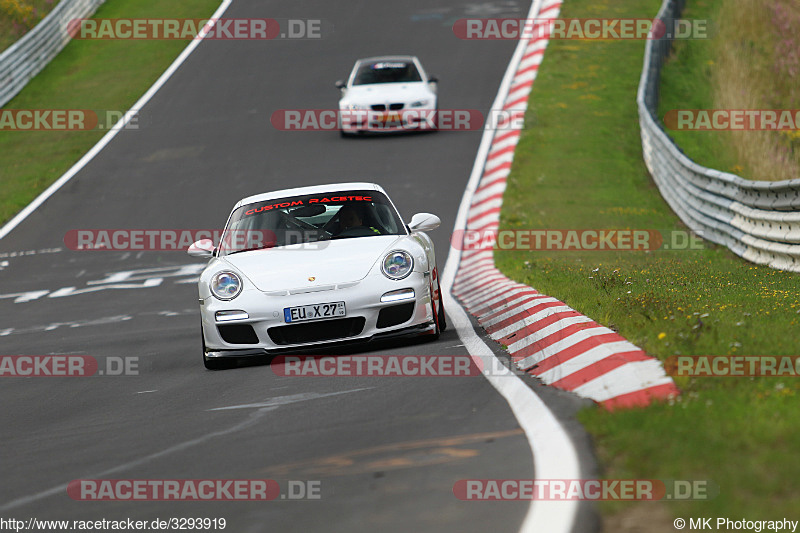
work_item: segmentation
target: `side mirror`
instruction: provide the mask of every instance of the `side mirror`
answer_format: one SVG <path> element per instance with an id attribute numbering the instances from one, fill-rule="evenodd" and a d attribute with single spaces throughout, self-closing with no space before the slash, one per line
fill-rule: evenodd
<path id="1" fill-rule="evenodd" d="M 337 80 L 335 83 L 336 88 L 340 89 L 341 90 L 345 88 L 346 86 L 345 82 L 341 80 Z"/>
<path id="2" fill-rule="evenodd" d="M 433 76 L 432 76 L 428 78 L 428 83 L 437 83 L 437 85 L 439 81 L 437 77 Z"/>
<path id="3" fill-rule="evenodd" d="M 427 213 L 416 213 L 412 218 L 408 226 L 412 232 L 421 231 L 430 231 L 439 227 L 442 221 L 435 215 Z"/>
<path id="4" fill-rule="evenodd" d="M 188 255 L 195 257 L 209 258 L 212 257 L 215 249 L 212 239 L 202 239 L 197 241 L 190 246 L 187 251 Z"/>

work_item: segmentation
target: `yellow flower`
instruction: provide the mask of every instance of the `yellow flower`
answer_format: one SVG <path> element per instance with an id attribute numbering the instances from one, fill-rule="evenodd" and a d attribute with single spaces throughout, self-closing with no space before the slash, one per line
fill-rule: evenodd
<path id="1" fill-rule="evenodd" d="M 659 332 L 658 338 L 659 340 L 663 340 L 667 335 L 665 332 L 661 332 L 660 334 Z"/>

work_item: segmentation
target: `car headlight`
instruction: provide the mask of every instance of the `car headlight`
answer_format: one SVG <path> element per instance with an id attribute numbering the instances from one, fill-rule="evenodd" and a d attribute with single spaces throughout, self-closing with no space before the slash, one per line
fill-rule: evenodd
<path id="1" fill-rule="evenodd" d="M 399 280 L 408 276 L 411 272 L 413 268 L 413 258 L 407 251 L 395 250 L 386 255 L 382 263 L 382 271 L 385 276 L 394 280 Z"/>
<path id="2" fill-rule="evenodd" d="M 344 109 L 349 110 L 361 110 L 366 108 L 367 107 L 357 104 L 352 103 L 345 106 L 344 105 Z"/>
<path id="3" fill-rule="evenodd" d="M 415 101 L 410 104 L 410 107 L 421 107 L 429 105 L 430 101 L 431 100 L 424 99 L 422 100 Z"/>
<path id="4" fill-rule="evenodd" d="M 238 296 L 242 289 L 242 282 L 238 275 L 232 272 L 226 271 L 222 271 L 213 276 L 209 284 L 210 290 L 215 297 L 221 300 L 231 300 Z"/>

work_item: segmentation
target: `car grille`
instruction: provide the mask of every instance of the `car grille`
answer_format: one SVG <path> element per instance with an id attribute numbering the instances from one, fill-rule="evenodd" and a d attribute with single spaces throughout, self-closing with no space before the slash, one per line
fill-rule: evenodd
<path id="1" fill-rule="evenodd" d="M 371 109 L 374 111 L 385 111 L 387 108 L 386 104 L 374 104 L 376 105 L 371 105 Z M 388 106 L 389 110 L 400 110 L 404 108 L 404 103 L 393 103 Z"/>
<path id="2" fill-rule="evenodd" d="M 415 304 L 414 302 L 411 302 L 397 305 L 395 305 L 383 308 L 379 313 L 377 324 L 377 328 L 385 328 L 401 324 L 409 320 L 412 316 Z"/>
<path id="3" fill-rule="evenodd" d="M 226 343 L 233 344 L 258 344 L 259 340 L 253 328 L 250 324 L 231 324 L 227 325 L 218 325 L 217 327 L 221 337 Z"/>
<path id="4" fill-rule="evenodd" d="M 358 335 L 363 331 L 365 320 L 364 316 L 338 319 L 316 321 L 302 324 L 278 326 L 267 329 L 272 341 L 278 345 L 284 345 L 326 341 L 346 338 Z"/>

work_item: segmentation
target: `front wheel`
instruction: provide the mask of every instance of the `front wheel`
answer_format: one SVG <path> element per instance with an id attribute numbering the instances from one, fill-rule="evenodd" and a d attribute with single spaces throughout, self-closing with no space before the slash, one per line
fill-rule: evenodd
<path id="1" fill-rule="evenodd" d="M 437 314 L 439 329 L 441 331 L 445 331 L 447 327 L 446 316 L 443 303 L 441 292 L 441 287 L 439 287 L 438 294 L 438 316 Z"/>

